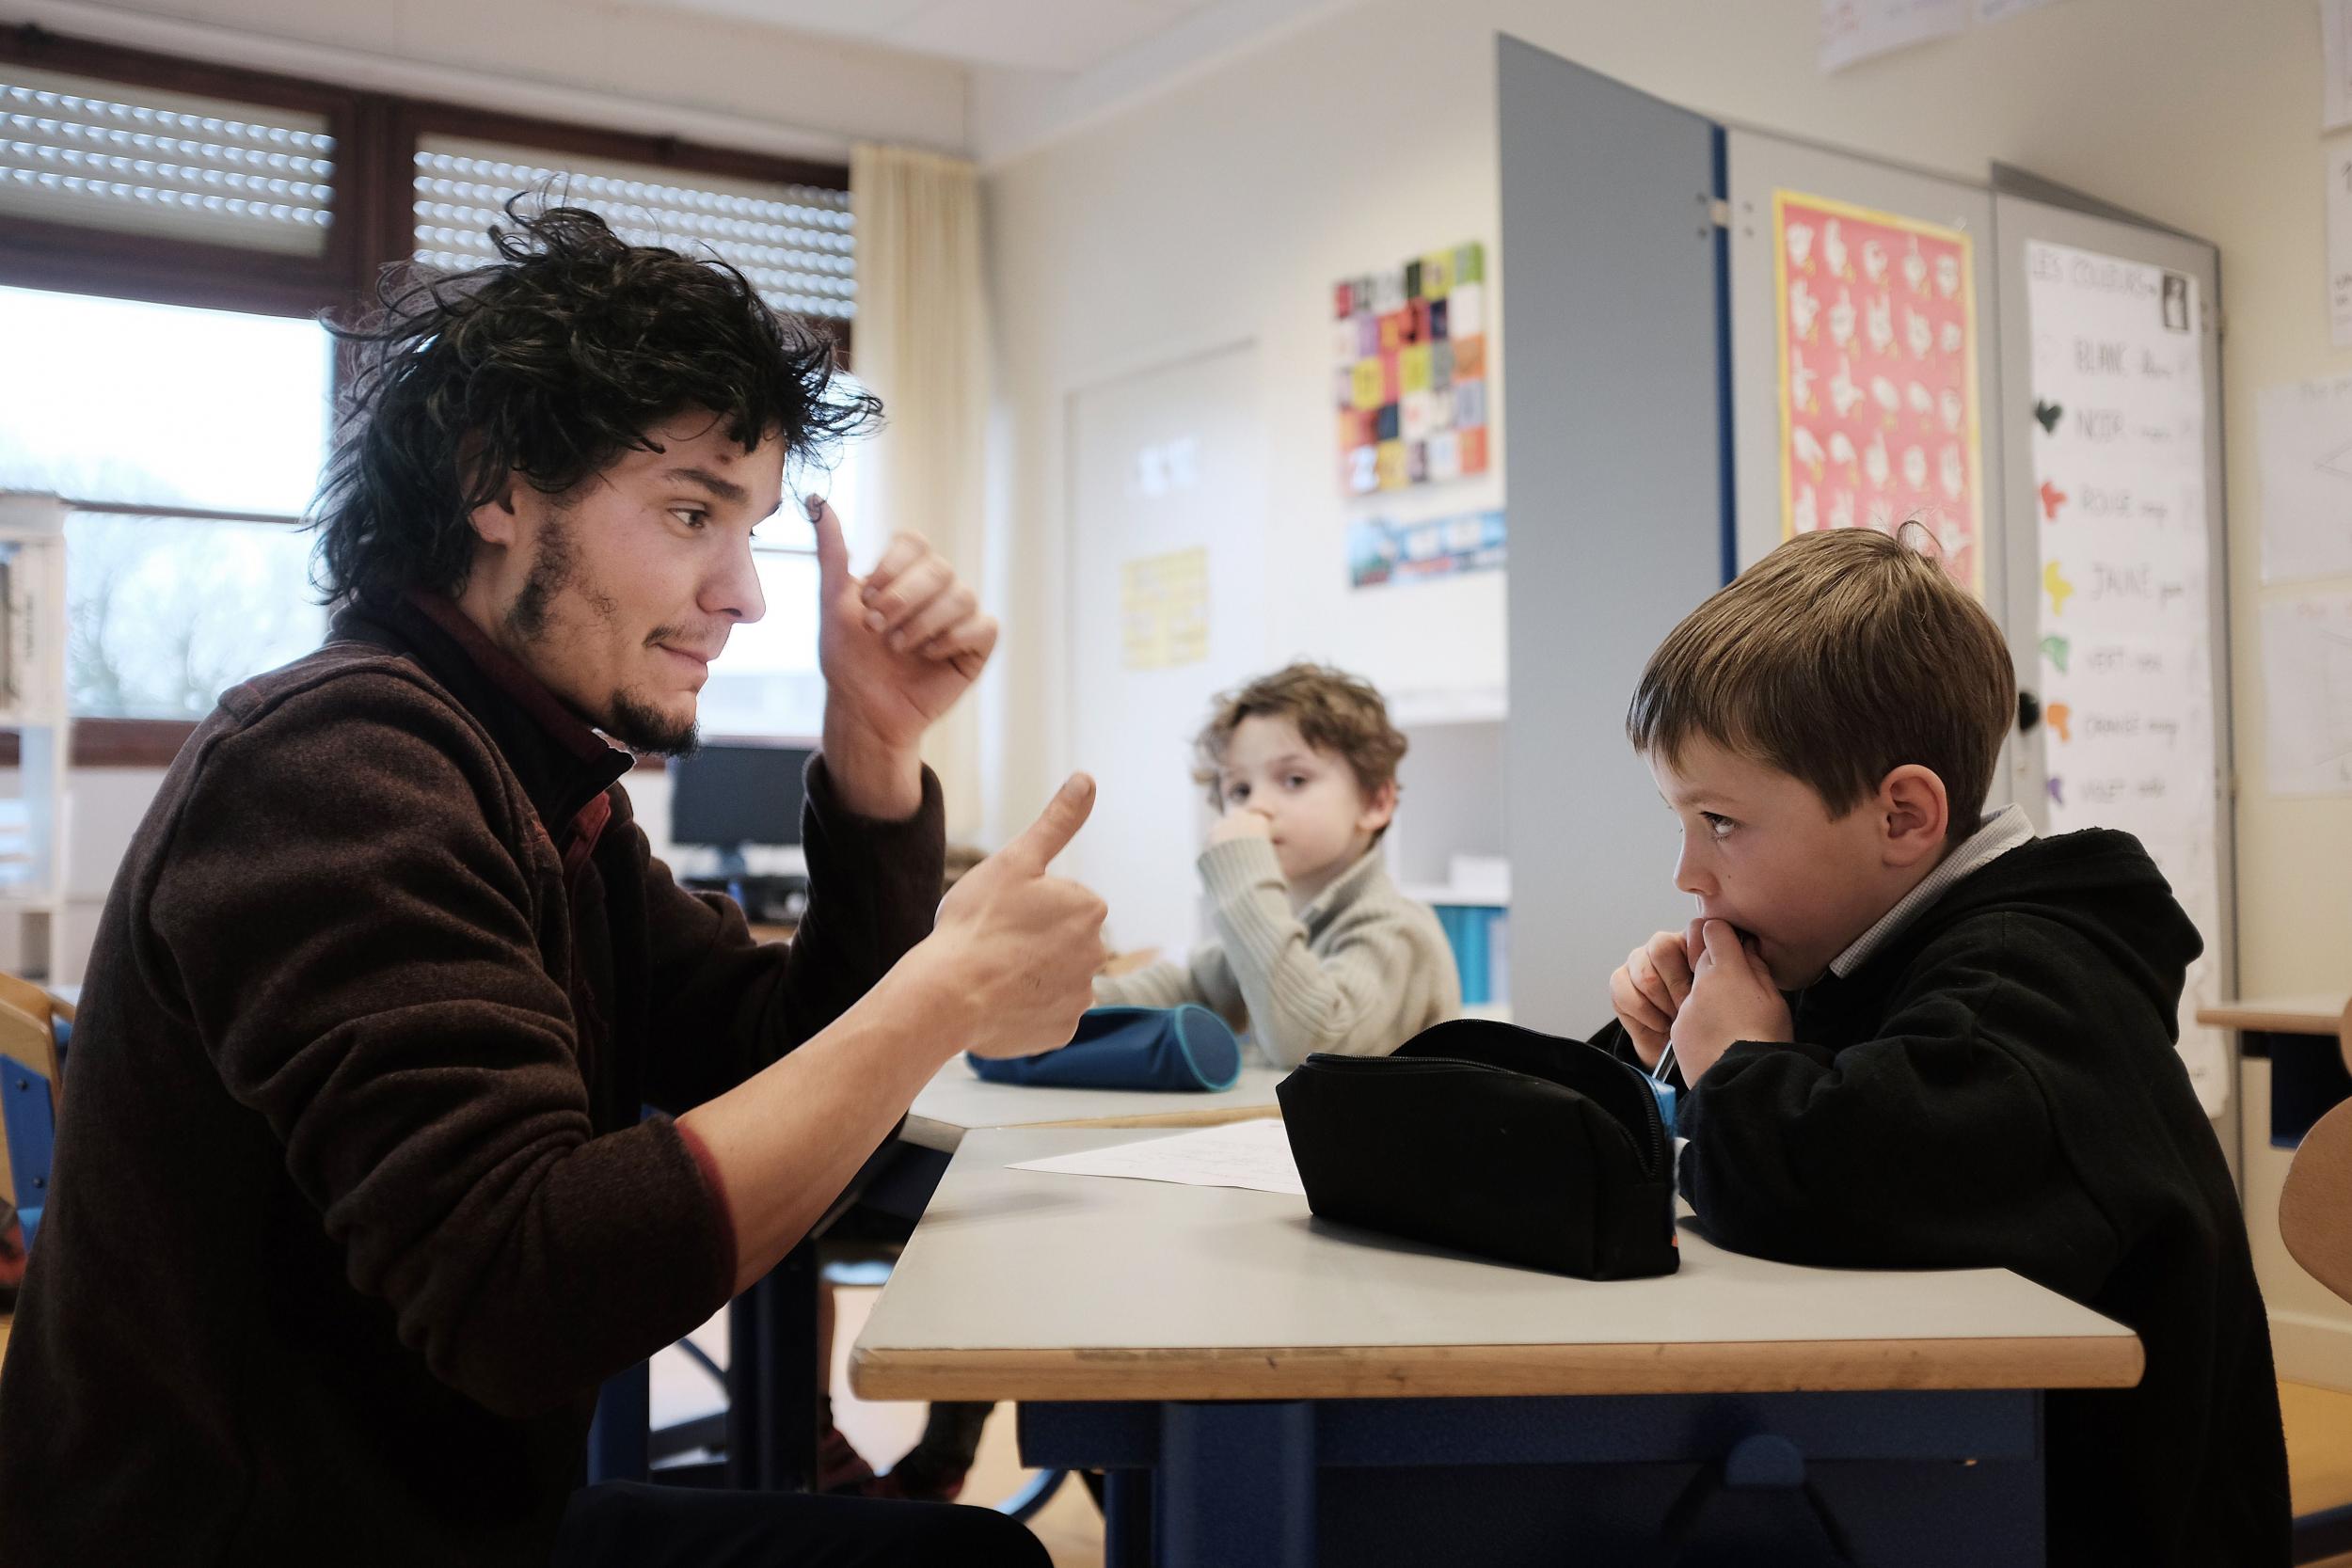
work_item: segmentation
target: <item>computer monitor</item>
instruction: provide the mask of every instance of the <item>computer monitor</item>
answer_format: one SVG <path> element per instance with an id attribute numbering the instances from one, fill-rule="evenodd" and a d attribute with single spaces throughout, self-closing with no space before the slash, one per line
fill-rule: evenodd
<path id="1" fill-rule="evenodd" d="M 689 756 L 671 760 L 671 837 L 676 844 L 715 847 L 739 866 L 739 853 L 745 846 L 797 846 L 801 841 L 801 821 L 804 797 L 803 773 L 813 752 L 808 746 L 727 743 L 704 745 Z"/>

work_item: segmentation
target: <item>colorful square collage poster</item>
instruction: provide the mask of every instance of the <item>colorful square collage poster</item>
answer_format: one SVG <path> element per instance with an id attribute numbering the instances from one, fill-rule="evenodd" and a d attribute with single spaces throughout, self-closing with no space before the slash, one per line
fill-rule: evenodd
<path id="1" fill-rule="evenodd" d="M 1343 280 L 1335 286 L 1334 334 L 1342 494 L 1358 496 L 1484 473 L 1489 466 L 1484 246 L 1475 242 L 1419 257 L 1391 271 Z"/>
<path id="2" fill-rule="evenodd" d="M 1927 527 L 1947 573 L 1980 595 L 1982 578 L 1977 354 L 1970 236 L 1961 230 L 1783 189 L 1774 198 L 1783 536 L 1833 528 L 1866 527 L 1892 532 L 1911 519 Z"/>

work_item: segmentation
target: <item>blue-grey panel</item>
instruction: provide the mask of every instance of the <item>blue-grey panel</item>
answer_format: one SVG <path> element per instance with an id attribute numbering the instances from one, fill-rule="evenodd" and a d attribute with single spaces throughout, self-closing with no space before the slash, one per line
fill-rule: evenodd
<path id="1" fill-rule="evenodd" d="M 1648 653 L 1677 621 L 1722 583 L 1725 520 L 1719 250 L 1709 205 L 1716 193 L 1718 128 L 1709 121 L 1505 36 L 1499 60 L 1503 361 L 1509 381 L 1504 467 L 1511 525 L 1506 814 L 1513 875 L 1511 1007 L 1518 1022 L 1551 1032 L 1586 1032 L 1607 1019 L 1607 974 L 1650 930 L 1681 927 L 1691 904 L 1670 885 L 1677 831 L 1622 733 L 1626 704 Z"/>

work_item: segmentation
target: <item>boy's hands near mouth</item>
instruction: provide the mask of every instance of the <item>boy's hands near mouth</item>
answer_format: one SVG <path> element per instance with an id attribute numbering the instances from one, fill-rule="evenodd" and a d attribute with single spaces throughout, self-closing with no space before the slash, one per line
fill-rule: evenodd
<path id="1" fill-rule="evenodd" d="M 1742 1040 L 1784 1044 L 1792 1038 L 1792 1021 L 1786 1002 L 1756 951 L 1753 938 L 1744 939 L 1727 921 L 1708 920 L 1694 923 L 1699 940 L 1689 993 L 1675 1015 L 1670 1036 L 1685 1083 L 1694 1085 L 1732 1044 Z"/>
<path id="2" fill-rule="evenodd" d="M 1269 816 L 1248 807 L 1227 812 L 1213 824 L 1207 836 L 1207 843 L 1212 847 L 1243 838 L 1271 839 L 1272 821 Z"/>
<path id="3" fill-rule="evenodd" d="M 1691 991 L 1693 978 L 1691 940 L 1688 933 L 1658 932 L 1629 954 L 1628 959 L 1611 977 L 1612 1006 L 1645 1065 L 1655 1069 L 1668 1042 L 1677 1014 Z"/>

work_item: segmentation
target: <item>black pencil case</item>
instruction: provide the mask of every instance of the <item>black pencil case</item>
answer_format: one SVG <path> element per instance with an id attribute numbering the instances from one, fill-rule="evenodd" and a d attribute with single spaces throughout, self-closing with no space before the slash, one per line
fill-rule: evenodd
<path id="1" fill-rule="evenodd" d="M 1598 1280 L 1660 1275 L 1677 1269 L 1673 1150 L 1655 1099 L 1640 1071 L 1592 1045 L 1494 1022 L 1460 1019 L 1427 1029 L 1385 1058 L 1313 1053 L 1277 1088 L 1284 1122 L 1311 1211 L 1324 1218 L 1570 1275 Z"/>

